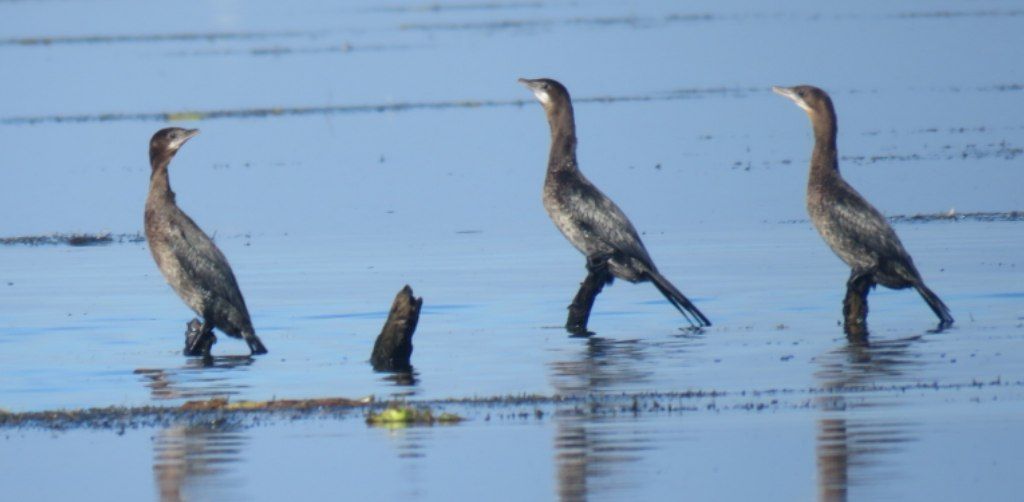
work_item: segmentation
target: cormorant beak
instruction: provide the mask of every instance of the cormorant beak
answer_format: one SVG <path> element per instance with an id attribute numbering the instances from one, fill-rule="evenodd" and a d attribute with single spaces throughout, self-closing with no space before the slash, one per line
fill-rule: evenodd
<path id="1" fill-rule="evenodd" d="M 812 110 L 797 93 L 795 89 L 790 87 L 772 86 L 772 91 L 791 100 L 805 111 L 810 113 Z"/>
<path id="2" fill-rule="evenodd" d="M 547 106 L 551 100 L 547 92 L 541 88 L 541 80 L 533 80 L 519 77 L 518 82 L 524 85 L 533 92 L 536 99 L 543 105 Z"/>
<path id="3" fill-rule="evenodd" d="M 171 148 L 175 149 L 179 148 L 191 138 L 196 136 L 200 133 L 200 129 L 186 129 L 183 135 L 170 145 Z"/>

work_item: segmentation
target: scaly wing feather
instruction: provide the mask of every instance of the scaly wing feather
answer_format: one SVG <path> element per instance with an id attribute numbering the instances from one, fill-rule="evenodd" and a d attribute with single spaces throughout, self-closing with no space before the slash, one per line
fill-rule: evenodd
<path id="1" fill-rule="evenodd" d="M 912 261 L 894 230 L 883 215 L 850 186 L 843 181 L 832 195 L 831 203 L 825 206 L 827 224 L 822 233 L 832 248 L 849 264 L 864 266 L 877 265 L 887 261 L 894 262 L 913 268 Z"/>
<path id="2" fill-rule="evenodd" d="M 578 183 L 560 183 L 563 193 L 559 195 L 565 207 L 570 208 L 571 220 L 574 225 L 591 240 L 596 240 L 607 246 L 612 253 L 637 259 L 650 269 L 654 269 L 653 263 L 635 228 L 620 208 L 588 180 L 577 173 Z"/>
<path id="3" fill-rule="evenodd" d="M 185 214 L 179 211 L 170 222 L 170 228 L 175 235 L 169 242 L 173 256 L 179 263 L 180 269 L 189 279 L 190 284 L 201 285 L 203 295 L 211 299 L 226 302 L 243 313 L 247 312 L 246 307 L 235 277 L 226 258 L 209 237 Z"/>

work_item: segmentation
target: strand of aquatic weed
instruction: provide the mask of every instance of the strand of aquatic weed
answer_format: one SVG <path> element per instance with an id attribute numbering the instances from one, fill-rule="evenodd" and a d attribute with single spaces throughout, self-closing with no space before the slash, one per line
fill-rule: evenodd
<path id="1" fill-rule="evenodd" d="M 133 243 L 145 241 L 140 233 L 112 234 L 108 232 L 99 233 L 72 233 L 68 234 L 60 233 L 45 235 L 6 237 L 0 237 L 0 245 L 27 245 L 31 246 L 50 245 L 61 245 L 80 246 L 101 245 L 115 243 Z"/>
<path id="2" fill-rule="evenodd" d="M 115 244 L 136 244 L 145 242 L 145 236 L 140 232 L 119 233 L 115 234 L 108 232 L 100 232 L 96 233 L 60 233 L 7 237 L 0 237 L 0 246 L 11 246 L 22 245 L 33 246 L 54 245 L 85 246 Z M 251 231 L 231 234 L 213 235 L 212 238 L 216 241 L 223 239 L 244 239 L 248 242 L 255 235 L 260 237 L 268 235 L 264 233 L 254 234 Z"/>
<path id="3" fill-rule="evenodd" d="M 762 12 L 735 14 L 693 12 L 689 13 L 672 13 L 661 16 L 616 15 L 599 17 L 581 17 L 530 19 L 503 19 L 494 21 L 403 23 L 396 26 L 399 31 L 429 31 L 534 29 L 561 26 L 578 26 L 650 28 L 683 23 L 764 20 L 791 21 L 795 20 L 818 21 L 826 17 L 817 12 L 798 13 Z M 329 30 L 314 31 L 222 32 L 187 32 L 144 34 L 99 34 L 60 36 L 32 36 L 0 38 L 0 46 L 42 47 L 55 45 L 182 42 L 213 42 L 227 40 L 255 40 L 275 38 L 321 37 L 330 34 Z M 962 10 L 910 11 L 881 15 L 885 18 L 915 21 L 922 20 L 962 18 L 1004 18 L 1024 16 L 1024 9 L 994 10 Z M 488 8 L 507 9 L 510 5 L 482 3 L 451 6 L 400 7 L 375 9 L 381 12 L 464 10 Z M 873 18 L 880 16 L 853 14 L 827 16 L 835 20 Z M 520 7 L 540 8 L 541 3 L 523 3 Z M 363 12 L 375 12 L 374 8 Z"/>
<path id="4" fill-rule="evenodd" d="M 870 394 L 897 394 L 992 389 L 1023 388 L 1024 380 L 1010 381 L 997 378 L 988 381 L 976 380 L 949 383 L 927 382 L 888 384 L 865 384 L 802 388 L 776 388 L 733 391 L 697 390 L 671 392 L 553 395 L 529 395 L 464 398 L 402 402 L 403 406 L 435 410 L 440 415 L 453 406 L 490 420 L 492 414 L 504 419 L 542 418 L 548 415 L 614 416 L 618 414 L 720 412 L 728 411 L 755 412 L 789 409 L 817 409 L 835 407 L 835 401 L 823 398 Z M 104 407 L 75 410 L 55 410 L 31 412 L 0 412 L 0 428 L 89 429 L 123 430 L 128 428 L 159 427 L 175 424 L 202 424 L 215 427 L 248 427 L 267 422 L 318 419 L 343 419 L 385 409 L 395 403 L 377 403 L 371 398 L 355 399 L 337 398 L 230 402 L 222 397 L 208 400 L 188 402 L 181 406 Z"/>
<path id="5" fill-rule="evenodd" d="M 962 10 L 958 11 L 947 10 L 927 11 L 916 11 L 902 12 L 894 15 L 893 17 L 903 19 L 939 19 L 962 18 L 995 17 L 1019 17 L 1024 15 L 1024 10 L 1016 9 L 1005 10 L 992 9 L 988 10 L 974 10 L 966 11 Z"/>
<path id="6" fill-rule="evenodd" d="M 297 107 L 267 107 L 169 112 L 104 113 L 94 114 L 28 116 L 0 118 L 1 125 L 33 125 L 43 123 L 72 123 L 126 121 L 158 121 L 162 122 L 249 118 L 261 118 L 329 114 L 400 112 L 423 110 L 463 109 L 526 106 L 534 101 L 526 99 L 508 100 L 457 100 L 426 102 L 405 102 L 374 104 L 301 106 Z M 668 101 L 699 98 L 713 96 L 744 95 L 765 90 L 755 87 L 712 87 L 708 88 L 689 88 L 657 93 L 613 96 L 609 95 L 577 98 L 574 103 L 610 103 Z"/>
<path id="7" fill-rule="evenodd" d="M 276 38 L 296 38 L 303 37 L 314 38 L 324 35 L 327 31 L 282 31 L 278 32 L 243 32 L 173 33 L 151 34 L 87 35 L 22 37 L 0 38 L 0 46 L 40 46 L 80 44 L 125 43 L 185 41 L 204 41 L 209 42 L 227 40 L 258 40 Z"/>
<path id="8" fill-rule="evenodd" d="M 264 57 L 276 57 L 301 54 L 322 54 L 331 53 L 346 54 L 356 52 L 380 52 L 406 50 L 422 47 L 414 45 L 392 44 L 360 44 L 356 45 L 346 42 L 325 45 L 301 47 L 296 47 L 280 45 L 272 46 L 264 46 L 238 49 L 234 48 L 220 48 L 185 50 L 171 52 L 166 55 L 177 57 L 230 56 L 241 54 Z"/>
<path id="9" fill-rule="evenodd" d="M 779 14 L 756 13 L 748 14 L 716 14 L 708 12 L 679 12 L 656 16 L 640 16 L 631 14 L 621 15 L 556 17 L 515 19 L 505 19 L 463 22 L 440 21 L 430 22 L 415 22 L 403 23 L 398 26 L 398 30 L 417 31 L 460 31 L 475 30 L 490 31 L 550 28 L 561 26 L 614 27 L 624 26 L 636 29 L 641 28 L 653 28 L 685 23 L 695 23 L 719 21 L 739 21 L 751 19 L 784 18 Z"/>
<path id="10" fill-rule="evenodd" d="M 784 22 L 799 21 L 817 22 L 827 18 L 839 21 L 883 18 L 910 21 L 961 18 L 1000 18 L 1019 17 L 1024 15 L 1024 10 L 1016 9 L 994 10 L 966 10 L 908 11 L 882 15 L 848 13 L 828 15 L 813 11 L 727 13 L 697 12 L 678 12 L 659 16 L 619 15 L 505 19 L 462 22 L 443 21 L 402 23 L 398 26 L 398 30 L 421 31 L 490 31 L 547 29 L 564 26 L 608 27 L 657 28 L 685 23 L 772 21 Z"/>
<path id="11" fill-rule="evenodd" d="M 540 8 L 544 7 L 544 2 L 488 2 L 471 2 L 451 4 L 444 4 L 435 2 L 422 5 L 386 5 L 370 7 L 361 9 L 362 12 L 377 12 L 394 13 L 417 12 L 428 12 L 461 11 L 502 10 L 536 8 Z"/>
<path id="12" fill-rule="evenodd" d="M 17 116 L 0 118 L 0 125 L 32 125 L 44 123 L 74 123 L 136 121 L 159 122 L 194 121 L 224 119 L 269 118 L 293 116 L 394 112 L 404 112 L 426 110 L 475 109 L 532 105 L 533 99 L 498 100 L 490 99 L 466 99 L 428 102 L 405 102 L 365 104 L 258 107 L 249 108 L 147 112 L 117 112 L 64 115 Z M 718 86 L 686 88 L 641 94 L 585 96 L 573 99 L 576 105 L 591 103 L 606 104 L 671 101 L 719 97 L 743 98 L 769 92 L 766 86 Z M 980 92 L 991 91 L 1004 92 L 1024 89 L 1023 84 L 1001 84 L 974 88 L 972 89 Z M 848 89 L 847 94 L 877 93 L 878 89 Z M 960 88 L 937 89 L 942 92 L 961 92 Z M 1020 153 L 1018 149 L 1011 149 L 1003 153 L 1014 156 Z"/>
<path id="13" fill-rule="evenodd" d="M 926 214 L 898 215 L 893 215 L 886 217 L 890 222 L 899 223 L 923 223 L 939 221 L 966 221 L 989 222 L 1011 222 L 1024 221 L 1024 211 L 1015 210 L 1007 211 L 973 212 L 958 212 L 952 210 L 947 212 Z M 792 219 L 779 222 L 785 224 L 797 224 L 808 223 L 808 219 Z"/>

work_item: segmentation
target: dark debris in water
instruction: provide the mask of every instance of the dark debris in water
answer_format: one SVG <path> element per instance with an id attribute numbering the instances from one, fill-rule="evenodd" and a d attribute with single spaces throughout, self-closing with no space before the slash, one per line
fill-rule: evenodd
<path id="1" fill-rule="evenodd" d="M 26 245 L 30 246 L 53 245 L 86 246 L 103 245 L 114 243 L 133 243 L 142 242 L 146 239 L 139 233 L 119 234 L 115 235 L 110 233 L 56 233 L 47 235 L 29 236 L 7 237 L 0 238 L 0 245 Z"/>
<path id="2" fill-rule="evenodd" d="M 393 44 L 362 44 L 356 45 L 346 41 L 329 45 L 303 46 L 280 45 L 264 46 L 242 49 L 227 49 L 221 48 L 171 52 L 170 56 L 223 56 L 246 55 L 261 57 L 277 57 L 293 55 L 326 54 L 347 54 L 357 52 L 378 52 L 408 50 L 421 46 Z"/>
<path id="3" fill-rule="evenodd" d="M 1024 154 L 1024 148 L 1018 147 L 1008 143 L 1004 140 L 997 143 L 991 143 L 982 145 L 976 144 L 967 144 L 957 148 L 952 145 L 944 145 L 939 152 L 924 154 L 915 153 L 903 154 L 896 153 L 865 156 L 851 156 L 847 155 L 841 156 L 841 161 L 861 165 L 866 165 L 881 162 L 900 162 L 930 160 L 976 160 L 990 158 L 1005 160 L 1013 160 Z"/>
<path id="4" fill-rule="evenodd" d="M 247 108 L 145 112 L 112 112 L 69 115 L 45 115 L 0 117 L 0 125 L 21 125 L 132 121 L 149 122 L 166 122 L 250 118 L 267 118 L 293 116 L 364 113 L 404 112 L 424 110 L 472 109 L 528 106 L 534 103 L 533 99 L 500 100 L 496 99 L 462 99 L 441 101 L 407 102 L 297 106 L 275 106 Z M 574 104 L 597 103 L 602 104 L 674 101 L 715 97 L 741 98 L 769 92 L 770 88 L 763 86 L 721 86 L 685 88 L 631 95 L 602 95 L 574 98 Z M 951 150 L 952 146 L 947 146 L 943 152 L 926 156 L 918 154 L 892 154 L 873 156 L 845 156 L 841 160 L 861 164 L 867 164 L 883 161 L 907 161 L 912 160 L 1000 158 L 1011 161 L 1024 153 L 1024 149 L 1004 142 L 984 145 L 967 145 L 962 149 Z M 1001 84 L 992 86 L 974 88 L 975 91 L 1014 90 L 1024 89 L 1024 84 Z M 288 48 L 258 50 L 259 55 L 279 55 L 294 52 Z M 312 50 L 336 50 L 344 52 L 344 45 L 337 48 L 321 48 Z M 848 93 L 871 92 L 866 90 L 849 89 Z M 962 92 L 960 88 L 949 88 L 947 92 Z M 872 130 L 869 135 L 878 133 Z"/>
<path id="5" fill-rule="evenodd" d="M 922 382 L 893 384 L 859 384 L 827 387 L 758 389 L 741 391 L 693 390 L 674 392 L 565 395 L 527 395 L 377 403 L 371 398 L 277 399 L 269 401 L 233 401 L 223 398 L 187 402 L 180 406 L 113 407 L 12 413 L 0 410 L 0 428 L 39 428 L 59 430 L 80 428 L 118 430 L 129 428 L 158 427 L 184 423 L 218 427 L 248 427 L 271 421 L 322 419 L 342 419 L 357 415 L 365 418 L 372 424 L 420 424 L 463 421 L 464 417 L 445 410 L 455 408 L 481 416 L 488 422 L 493 417 L 510 420 L 542 420 L 545 416 L 562 415 L 603 416 L 703 412 L 754 412 L 793 409 L 811 409 L 829 406 L 827 396 L 845 396 L 868 393 L 946 392 L 1024 386 L 1024 381 L 1007 381 L 995 379 L 990 381 L 973 380 L 959 383 Z"/>
<path id="6" fill-rule="evenodd" d="M 887 217 L 890 222 L 897 223 L 924 223 L 940 221 L 964 221 L 987 222 L 1012 221 L 1013 222 L 1024 221 L 1024 211 L 966 212 L 958 212 L 954 210 L 941 213 L 936 213 L 905 215 L 893 215 Z M 806 223 L 810 220 L 804 219 L 793 219 L 780 222 L 786 224 Z"/>
<path id="7" fill-rule="evenodd" d="M 368 8 L 364 11 L 369 12 L 403 13 L 410 12 L 429 12 L 434 13 L 448 11 L 490 11 L 515 9 L 538 8 L 543 7 L 543 2 L 470 2 L 464 3 L 444 4 L 436 2 L 419 5 L 385 5 Z"/>
<path id="8" fill-rule="evenodd" d="M 327 105 L 296 107 L 275 107 L 208 110 L 190 110 L 174 112 L 101 113 L 97 114 L 28 116 L 0 118 L 0 125 L 30 125 L 42 123 L 74 123 L 128 121 L 158 121 L 162 122 L 207 120 L 233 118 L 264 118 L 284 116 L 320 115 L 354 113 L 364 113 L 401 112 L 419 110 L 471 109 L 515 106 L 520 107 L 532 104 L 534 99 L 496 100 L 474 100 L 470 99 L 428 102 L 406 102 L 352 105 Z M 614 96 L 593 96 L 574 99 L 575 104 L 591 103 L 650 102 L 692 99 L 714 96 L 732 96 L 766 91 L 760 88 L 722 87 L 706 88 L 685 88 L 660 93 Z"/>
<path id="9" fill-rule="evenodd" d="M 802 14 L 776 12 L 722 13 L 698 12 L 679 12 L 658 16 L 621 15 L 617 16 L 580 16 L 556 18 L 539 18 L 501 19 L 490 21 L 450 22 L 428 22 L 404 23 L 399 26 L 400 30 L 438 31 L 482 30 L 487 31 L 545 29 L 568 26 L 603 27 L 656 28 L 682 23 L 728 22 L 756 20 L 773 20 L 782 22 L 803 21 L 817 22 L 824 19 L 843 20 L 853 20 L 878 17 L 858 14 L 840 14 L 826 17 L 816 11 Z M 912 21 L 936 19 L 967 18 L 1008 18 L 1024 16 L 1024 10 L 962 10 L 908 11 L 883 17 Z"/>
<path id="10" fill-rule="evenodd" d="M 401 24 L 398 29 L 416 31 L 452 31 L 475 30 L 491 31 L 547 29 L 563 26 L 653 28 L 683 23 L 706 22 L 768 17 L 760 14 L 748 15 L 718 15 L 706 12 L 686 12 L 684 13 L 673 13 L 662 16 L 642 16 L 632 15 L 610 16 L 579 16 L 559 18 L 502 19 L 491 21 L 452 22 L 425 22 Z"/>
<path id="11" fill-rule="evenodd" d="M 60 430 L 80 428 L 97 429 L 116 429 L 164 426 L 174 423 L 210 424 L 236 427 L 254 423 L 261 417 L 282 419 L 308 418 L 330 414 L 338 415 L 362 408 L 372 403 L 372 399 L 357 400 L 342 398 L 279 400 L 257 402 L 249 401 L 230 401 L 225 398 L 214 398 L 209 400 L 189 401 L 180 406 L 149 406 L 127 407 L 116 406 L 73 410 L 58 410 L 35 412 L 13 413 L 0 410 L 0 428 L 34 427 Z"/>
<path id="12" fill-rule="evenodd" d="M 305 399 L 286 399 L 266 401 L 236 401 L 232 402 L 225 398 L 213 398 L 208 400 L 188 401 L 179 408 L 184 411 L 271 411 L 278 410 L 305 411 L 328 408 L 345 408 L 358 407 L 373 402 L 370 398 L 359 399 L 337 398 Z"/>
<path id="13" fill-rule="evenodd" d="M 994 10 L 982 10 L 960 11 L 945 10 L 929 11 L 904 12 L 896 15 L 897 18 L 910 19 L 939 19 L 962 18 L 973 18 L 994 17 L 998 18 L 1011 17 L 1019 17 L 1024 15 L 1024 10 Z"/>
<path id="14" fill-rule="evenodd" d="M 888 163 L 934 161 L 970 161 L 986 159 L 995 159 L 1005 161 L 1013 161 L 1024 154 L 1024 148 L 1003 141 L 982 144 L 970 143 L 959 145 L 948 144 L 919 153 L 892 153 L 869 155 L 841 155 L 840 160 L 843 164 L 866 165 L 881 163 Z M 779 160 L 762 160 L 758 166 L 762 168 L 771 168 L 777 165 L 788 166 L 794 164 L 794 159 L 786 158 Z M 754 166 L 749 160 L 736 160 L 729 166 L 733 170 L 751 171 Z M 941 131 L 956 134 L 968 132 L 985 132 L 986 127 L 970 128 L 959 127 Z M 940 132 L 938 128 L 914 130 L 914 133 L 929 133 Z M 878 136 L 882 131 L 874 130 L 863 133 L 867 136 Z M 889 131 L 890 134 L 897 135 L 896 131 Z"/>
<path id="15" fill-rule="evenodd" d="M 946 213 L 928 214 L 902 215 L 896 215 L 889 217 L 890 221 L 897 222 L 910 222 L 914 223 L 938 221 L 980 221 L 984 222 L 1003 221 L 1024 221 L 1024 211 L 986 212 L 975 212 L 959 213 L 952 210 Z"/>
<path id="16" fill-rule="evenodd" d="M 313 37 L 322 34 L 318 32 L 298 31 L 284 31 L 280 32 L 216 32 L 136 34 L 104 34 L 65 36 L 49 36 L 0 38 L 0 46 L 42 46 L 78 44 L 148 43 L 155 42 L 211 42 L 229 40 L 255 40 L 275 38 Z"/>

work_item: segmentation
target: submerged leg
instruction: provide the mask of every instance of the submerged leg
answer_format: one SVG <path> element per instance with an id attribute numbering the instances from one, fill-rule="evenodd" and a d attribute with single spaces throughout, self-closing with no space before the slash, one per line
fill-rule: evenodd
<path id="1" fill-rule="evenodd" d="M 847 292 L 843 303 L 844 331 L 850 337 L 865 337 L 868 333 L 866 320 L 868 312 L 868 305 L 867 298 L 870 288 L 875 284 L 870 273 L 854 270 L 847 283 Z"/>
<path id="2" fill-rule="evenodd" d="M 213 333 L 213 325 L 205 320 L 201 325 L 197 319 L 193 319 L 187 324 L 188 330 L 186 334 L 186 342 L 183 354 L 190 357 L 201 356 L 209 359 L 212 346 L 216 343 L 216 337 Z"/>
<path id="3" fill-rule="evenodd" d="M 588 275 L 581 284 L 580 288 L 573 301 L 568 308 L 569 312 L 565 328 L 571 333 L 579 335 L 587 334 L 587 325 L 592 307 L 597 296 L 606 284 L 610 284 L 614 279 L 607 267 L 607 260 L 594 260 L 588 259 Z"/>

